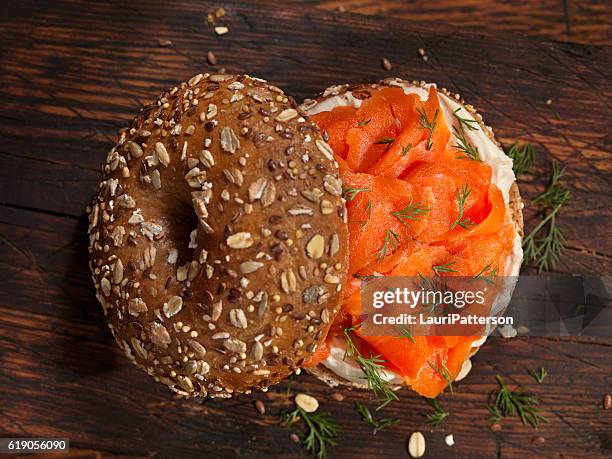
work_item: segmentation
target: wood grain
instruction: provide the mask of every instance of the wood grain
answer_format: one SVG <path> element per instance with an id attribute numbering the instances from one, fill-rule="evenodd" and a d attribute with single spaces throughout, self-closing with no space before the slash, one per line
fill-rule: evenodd
<path id="1" fill-rule="evenodd" d="M 211 457 L 304 457 L 299 447 L 288 440 L 288 432 L 277 425 L 277 413 L 290 405 L 286 384 L 255 397 L 265 401 L 269 415 L 258 416 L 249 397 L 203 403 L 178 400 L 128 364 L 113 342 L 91 288 L 87 266 L 84 210 L 94 192 L 100 165 L 117 132 L 141 106 L 166 87 L 208 68 L 206 53 L 213 49 L 221 66 L 232 72 L 249 72 L 283 86 L 298 99 L 311 96 L 332 83 L 372 81 L 393 74 L 403 78 L 436 81 L 476 105 L 505 144 L 518 140 L 534 142 L 540 152 L 535 174 L 524 177 L 520 187 L 528 202 L 544 185 L 552 159 L 566 163 L 572 200 L 561 219 L 569 244 L 558 267 L 558 272 L 612 274 L 611 136 L 609 118 L 611 100 L 612 50 L 605 46 L 591 47 L 396 20 L 256 4 L 223 3 L 228 15 L 219 22 L 229 26 L 230 34 L 219 38 L 206 23 L 206 13 L 218 5 L 192 1 L 109 3 L 68 0 L 60 2 L 9 1 L 0 20 L 0 367 L 0 433 L 4 436 L 68 436 L 76 457 L 108 456 Z M 612 387 L 609 339 L 529 339 L 491 341 L 476 357 L 474 370 L 453 395 L 445 394 L 441 401 L 453 414 L 436 432 L 424 425 L 425 402 L 403 390 L 400 403 L 392 404 L 383 416 L 400 418 L 402 422 L 374 436 L 353 411 L 353 401 L 368 401 L 368 393 L 347 391 L 345 402 L 332 401 L 330 390 L 306 375 L 292 383 L 291 392 L 306 391 L 319 397 L 324 410 L 332 411 L 343 432 L 333 457 L 406 457 L 405 441 L 412 430 L 425 431 L 429 457 L 472 456 L 523 457 L 530 455 L 580 457 L 603 457 L 612 454 L 611 411 L 602 411 L 601 399 Z M 550 421 L 535 432 L 515 421 L 504 421 L 502 432 L 490 432 L 486 404 L 497 373 L 536 392 Z M 538 386 L 526 370 L 544 365 L 550 373 L 545 385 Z M 379 63 L 384 54 L 394 63 L 392 72 L 384 72 Z M 453 433 L 457 443 L 451 450 L 443 443 L 445 433 Z M 416 49 L 425 48 L 429 61 L 419 59 Z M 172 40 L 170 47 L 158 47 L 159 38 Z M 527 227 L 533 226 L 534 211 L 528 211 Z M 533 445 L 535 436 L 544 436 L 544 445 Z"/>
<path id="2" fill-rule="evenodd" d="M 493 32 L 517 33 L 545 37 L 552 40 L 565 41 L 595 45 L 612 44 L 612 4 L 606 1 L 592 0 L 549 0 L 534 2 L 527 2 L 519 0 L 464 0 L 460 2 L 449 0 L 440 0 L 432 2 L 410 2 L 402 0 L 306 0 L 299 3 L 333 11 L 341 11 L 406 19 L 434 27 L 439 27 L 444 24 Z"/>

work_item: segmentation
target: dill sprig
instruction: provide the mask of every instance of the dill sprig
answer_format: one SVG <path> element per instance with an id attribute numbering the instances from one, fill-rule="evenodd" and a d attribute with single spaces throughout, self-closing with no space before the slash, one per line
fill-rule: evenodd
<path id="1" fill-rule="evenodd" d="M 466 137 L 466 130 L 471 131 L 479 130 L 477 121 L 461 117 L 456 113 L 462 108 L 460 107 L 452 113 L 457 120 L 460 127 L 453 126 L 453 133 L 457 140 L 457 143 L 453 146 L 464 154 L 462 156 L 458 156 L 459 159 L 465 159 L 465 158 L 477 161 L 481 161 L 480 155 L 477 147 L 469 142 Z"/>
<path id="2" fill-rule="evenodd" d="M 491 285 L 495 283 L 494 279 L 498 273 L 498 269 L 495 265 L 494 267 L 492 262 L 490 262 L 479 271 L 474 277 L 475 280 L 481 280 Z"/>
<path id="3" fill-rule="evenodd" d="M 407 328 L 402 325 L 397 325 L 396 328 L 400 334 L 399 338 L 405 338 L 409 339 L 412 343 L 415 343 L 415 341 L 411 331 Z"/>
<path id="4" fill-rule="evenodd" d="M 459 124 L 462 129 L 466 129 L 470 131 L 478 131 L 479 129 L 477 120 L 465 118 L 458 115 L 458 112 L 463 108 L 461 107 L 460 107 L 455 110 L 454 109 L 453 116 L 458 120 Z"/>
<path id="5" fill-rule="evenodd" d="M 493 422 L 497 422 L 503 418 L 510 417 L 517 414 L 524 425 L 528 424 L 535 428 L 542 422 L 548 422 L 547 418 L 541 414 L 538 406 L 539 402 L 536 398 L 525 392 L 522 387 L 518 387 L 511 391 L 508 387 L 503 379 L 500 375 L 496 375 L 496 377 L 499 387 L 495 397 L 494 404 L 489 406 L 489 412 L 491 413 Z"/>
<path id="6" fill-rule="evenodd" d="M 366 405 L 358 402 L 355 402 L 355 408 L 361 418 L 365 423 L 373 427 L 373 433 L 374 435 L 385 427 L 389 425 L 395 424 L 399 422 L 399 419 L 394 419 L 384 418 L 376 420 Z"/>
<path id="7" fill-rule="evenodd" d="M 428 362 L 431 368 L 443 378 L 446 382 L 452 394 L 454 392 L 452 384 L 452 379 L 449 371 L 444 361 L 437 355 L 437 359 L 440 365 L 435 365 L 430 362 Z"/>
<path id="8" fill-rule="evenodd" d="M 508 156 L 513 159 L 513 169 L 516 175 L 524 174 L 528 172 L 537 154 L 537 152 L 531 144 L 526 143 L 521 146 L 516 141 L 510 148 L 507 153 Z"/>
<path id="9" fill-rule="evenodd" d="M 456 194 L 456 198 L 458 206 L 458 215 L 452 224 L 449 230 L 453 230 L 457 226 L 458 226 L 466 230 L 469 226 L 473 226 L 474 224 L 468 217 L 464 217 L 464 209 L 466 201 L 470 195 L 472 190 L 471 190 L 466 182 Z"/>
<path id="10" fill-rule="evenodd" d="M 426 144 L 426 149 L 431 151 L 432 143 L 432 136 L 436 125 L 439 112 L 439 109 L 436 109 L 433 118 L 430 123 L 428 119 L 425 111 L 422 107 L 418 107 L 417 111 L 419 118 L 419 123 L 422 129 L 428 130 L 428 136 Z"/>
<path id="11" fill-rule="evenodd" d="M 530 373 L 538 383 L 538 384 L 542 384 L 548 373 L 544 367 L 540 367 L 538 371 L 534 370 L 530 370 Z"/>
<path id="12" fill-rule="evenodd" d="M 390 229 L 386 229 L 384 240 L 382 247 L 377 251 L 377 255 L 378 259 L 381 259 L 388 255 L 389 249 L 394 250 L 399 246 L 400 240 L 399 235 Z"/>
<path id="13" fill-rule="evenodd" d="M 402 153 L 402 157 L 406 156 L 411 148 L 413 147 L 412 143 L 409 143 L 407 146 L 403 147 Z"/>
<path id="14" fill-rule="evenodd" d="M 338 427 L 332 419 L 329 413 L 309 413 L 305 411 L 297 405 L 293 411 L 287 412 L 281 414 L 281 420 L 288 427 L 292 427 L 299 419 L 303 420 L 307 428 L 306 432 L 302 431 L 296 431 L 301 440 L 302 444 L 308 452 L 314 455 L 318 459 L 325 459 L 327 456 L 326 446 L 337 446 L 337 437 Z"/>
<path id="15" fill-rule="evenodd" d="M 384 277 L 385 276 L 379 275 L 364 275 L 354 274 L 354 278 L 366 281 L 372 279 Z"/>
<path id="16" fill-rule="evenodd" d="M 434 409 L 434 413 L 428 413 L 426 423 L 432 426 L 436 427 L 444 421 L 451 413 L 442 408 L 439 403 L 437 399 L 424 398 L 428 404 Z"/>
<path id="17" fill-rule="evenodd" d="M 555 268 L 564 245 L 565 239 L 562 230 L 558 227 L 556 219 L 559 210 L 566 204 L 570 197 L 570 191 L 560 182 L 565 172 L 565 168 L 554 162 L 548 189 L 536 197 L 532 202 L 542 204 L 545 209 L 542 220 L 523 240 L 524 264 L 533 263 L 538 268 L 538 272 L 549 269 L 549 267 Z M 541 231 L 545 231 L 543 237 L 537 237 Z"/>
<path id="18" fill-rule="evenodd" d="M 382 378 L 382 374 L 385 370 L 384 363 L 387 362 L 378 355 L 374 355 L 370 354 L 369 358 L 364 357 L 354 343 L 350 335 L 355 329 L 355 327 L 349 327 L 344 329 L 344 333 L 347 345 L 345 356 L 353 357 L 357 362 L 364 373 L 364 377 L 367 381 L 369 389 L 373 392 L 380 404 L 378 410 L 389 404 L 391 401 L 398 400 L 397 396 L 390 386 L 389 383 Z"/>
<path id="19" fill-rule="evenodd" d="M 451 261 L 451 262 L 446 263 L 441 265 L 437 265 L 432 267 L 432 270 L 437 273 L 443 273 L 458 272 L 450 267 L 456 263 Z"/>
<path id="20" fill-rule="evenodd" d="M 359 121 L 358 126 L 359 127 L 367 126 L 371 121 L 371 119 L 367 119 L 369 120 L 363 120 Z"/>
<path id="21" fill-rule="evenodd" d="M 382 138 L 374 142 L 376 144 L 392 144 L 395 140 L 395 138 L 389 137 L 384 137 L 386 138 Z"/>
<path id="22" fill-rule="evenodd" d="M 407 226 L 409 221 L 416 221 L 423 215 L 430 211 L 430 209 L 421 205 L 420 203 L 413 204 L 411 199 L 406 207 L 397 211 L 391 213 L 396 218 L 403 224 Z"/>
<path id="23" fill-rule="evenodd" d="M 347 200 L 347 201 L 351 201 L 356 198 L 357 195 L 363 192 L 368 192 L 372 190 L 368 188 L 345 187 L 344 186 L 342 193 L 343 198 Z"/>

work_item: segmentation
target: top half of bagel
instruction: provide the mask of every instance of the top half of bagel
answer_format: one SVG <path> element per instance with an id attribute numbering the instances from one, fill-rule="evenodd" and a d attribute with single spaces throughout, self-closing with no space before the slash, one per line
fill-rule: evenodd
<path id="1" fill-rule="evenodd" d="M 154 103 L 144 108 L 108 155 L 90 215 L 90 261 L 93 278 L 111 330 L 124 351 L 139 366 L 183 396 L 229 396 L 234 393 L 266 388 L 296 369 L 314 350 L 337 310 L 346 273 L 346 228 L 341 183 L 332 153 L 314 124 L 306 119 L 289 96 L 262 80 L 246 76 L 200 74 L 166 92 Z"/>

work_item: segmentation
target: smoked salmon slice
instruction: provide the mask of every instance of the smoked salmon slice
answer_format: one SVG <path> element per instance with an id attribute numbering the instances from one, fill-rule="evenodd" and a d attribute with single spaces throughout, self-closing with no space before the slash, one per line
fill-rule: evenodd
<path id="1" fill-rule="evenodd" d="M 342 309 L 329 331 L 329 338 L 342 334 L 345 327 L 358 325 L 361 317 L 361 283 L 369 276 L 410 276 L 439 274 L 440 267 L 445 267 L 442 275 L 476 276 L 503 273 L 505 259 L 512 249 L 515 233 L 501 192 L 492 182 L 492 168 L 478 158 L 459 155 L 452 138 L 453 134 L 443 112 L 435 87 L 430 86 L 425 101 L 396 87 L 372 88 L 370 97 L 362 101 L 359 107 L 340 107 L 311 116 L 319 128 L 326 131 L 340 169 L 348 216 L 349 236 L 349 282 L 345 285 Z M 365 354 L 382 355 L 388 367 L 401 375 L 414 390 L 426 397 L 436 397 L 458 373 L 471 350 L 475 337 L 451 336 L 428 337 L 364 336 L 357 327 L 355 331 L 360 348 Z M 330 355 L 328 346 L 319 348 L 308 364 L 315 364 Z"/>

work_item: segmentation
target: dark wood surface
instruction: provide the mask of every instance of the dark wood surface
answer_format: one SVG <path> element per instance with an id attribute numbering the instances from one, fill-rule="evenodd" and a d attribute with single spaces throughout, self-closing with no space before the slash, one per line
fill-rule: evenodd
<path id="1" fill-rule="evenodd" d="M 554 40 L 590 44 L 612 44 L 612 3 L 606 0 L 540 0 L 536 1 L 514 0 L 437 0 L 428 2 L 400 0 L 297 0 L 301 3 L 332 11 L 349 12 L 372 15 L 379 15 L 416 21 L 420 24 L 440 27 L 443 23 L 457 27 L 476 29 L 494 32 L 516 33 L 544 37 Z"/>
<path id="2" fill-rule="evenodd" d="M 558 267 L 558 273 L 612 274 L 611 132 L 610 128 L 612 49 L 605 46 L 586 46 L 467 29 L 301 8 L 223 3 L 228 13 L 220 22 L 231 27 L 228 35 L 217 38 L 206 22 L 206 13 L 218 5 L 194 1 L 73 2 L 4 1 L 0 29 L 0 436 L 69 436 L 74 457 L 123 456 L 191 457 L 303 457 L 303 453 L 278 424 L 278 412 L 290 406 L 287 382 L 263 395 L 202 403 L 172 399 L 168 391 L 128 364 L 113 342 L 93 293 L 87 267 L 85 210 L 99 178 L 98 170 L 117 133 L 144 103 L 168 86 L 208 68 L 206 53 L 214 50 L 219 68 L 258 75 L 282 86 L 298 99 L 312 95 L 333 83 L 371 81 L 390 75 L 433 81 L 461 94 L 480 109 L 502 142 L 530 141 L 541 151 L 536 172 L 519 183 L 527 201 L 543 188 L 551 159 L 566 163 L 572 200 L 560 219 L 569 245 Z M 332 457 L 406 457 L 406 438 L 415 429 L 426 433 L 428 457 L 603 457 L 612 455 L 612 410 L 602 410 L 602 397 L 612 391 L 612 339 L 532 339 L 491 340 L 474 359 L 474 370 L 453 395 L 443 394 L 441 402 L 453 415 L 434 432 L 424 424 L 425 401 L 407 391 L 383 413 L 402 421 L 374 436 L 353 410 L 353 402 L 369 400 L 368 392 L 346 391 L 343 403 L 330 399 L 331 390 L 306 375 L 298 377 L 289 390 L 313 393 L 338 422 L 343 432 Z M 503 374 L 510 382 L 525 385 L 539 397 L 550 422 L 533 431 L 514 420 L 504 421 L 501 432 L 490 431 L 486 403 L 495 386 L 494 374 Z M 537 385 L 527 370 L 544 365 L 549 373 L 544 385 Z M 269 413 L 261 417 L 253 407 L 253 399 L 264 400 Z M 379 64 L 383 54 L 394 64 L 388 73 Z M 449 449 L 442 438 L 452 432 L 457 444 Z M 417 48 L 424 48 L 430 58 L 426 63 L 417 56 Z M 172 46 L 158 47 L 158 39 L 171 39 Z M 527 227 L 533 226 L 533 211 L 527 211 Z"/>

